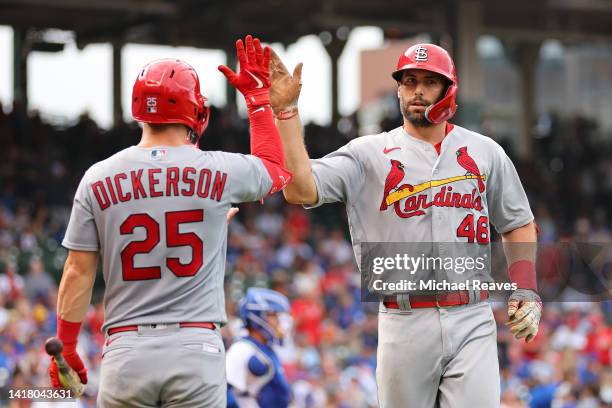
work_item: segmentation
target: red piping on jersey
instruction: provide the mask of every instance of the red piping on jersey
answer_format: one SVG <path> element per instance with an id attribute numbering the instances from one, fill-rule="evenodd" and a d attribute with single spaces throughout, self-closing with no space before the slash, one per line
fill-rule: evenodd
<path id="1" fill-rule="evenodd" d="M 251 154 L 261 159 L 269 174 L 272 180 L 272 186 L 268 194 L 269 195 L 281 190 L 291 181 L 292 173 L 285 168 L 285 160 L 279 133 L 274 123 L 271 107 L 268 105 L 257 107 L 249 107 L 248 111 L 249 115 L 251 139 L 250 143 L 251 149 Z"/>

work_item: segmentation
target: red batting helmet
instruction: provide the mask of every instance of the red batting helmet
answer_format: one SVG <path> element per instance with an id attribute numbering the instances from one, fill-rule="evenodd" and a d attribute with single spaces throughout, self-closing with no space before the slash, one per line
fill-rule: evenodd
<path id="1" fill-rule="evenodd" d="M 397 64 L 397 69 L 391 74 L 396 81 L 401 81 L 403 71 L 409 69 L 421 69 L 437 73 L 445 77 L 450 83 L 443 98 L 436 103 L 426 108 L 425 116 L 430 123 L 441 123 L 451 118 L 455 113 L 457 108 L 456 101 L 456 97 L 458 86 L 456 71 L 452 58 L 445 49 L 433 44 L 417 44 L 408 48 L 400 57 Z"/>
<path id="2" fill-rule="evenodd" d="M 196 145 L 207 126 L 211 110 L 206 105 L 207 100 L 200 92 L 200 85 L 197 73 L 190 65 L 177 59 L 160 59 L 147 64 L 140 72 L 133 86 L 132 101 L 132 115 L 135 120 L 155 124 L 167 124 L 178 123 L 183 124 L 191 130 L 190 140 Z"/>

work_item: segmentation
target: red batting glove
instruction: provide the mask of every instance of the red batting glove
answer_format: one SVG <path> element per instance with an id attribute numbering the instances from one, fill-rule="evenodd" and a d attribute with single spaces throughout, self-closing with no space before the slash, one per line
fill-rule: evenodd
<path id="1" fill-rule="evenodd" d="M 70 358 L 64 352 L 62 353 L 67 362 L 77 374 L 81 380 L 82 384 L 87 384 L 88 380 L 87 375 L 87 370 L 79 356 L 75 351 Z M 51 362 L 48 369 L 48 375 L 49 375 L 52 387 L 57 388 L 61 388 L 62 386 L 59 377 L 58 368 L 52 356 L 51 358 Z"/>
<path id="2" fill-rule="evenodd" d="M 260 40 L 249 35 L 245 38 L 246 48 L 241 39 L 236 41 L 237 56 L 240 64 L 240 72 L 236 73 L 226 66 L 222 65 L 217 68 L 226 76 L 230 83 L 244 95 L 248 109 L 250 110 L 270 103 L 270 75 L 269 71 L 270 59 L 270 47 L 262 48 Z"/>
<path id="3" fill-rule="evenodd" d="M 63 345 L 63 349 L 62 354 L 68 364 L 77 374 L 83 384 L 87 384 L 87 370 L 76 350 L 78 335 L 81 327 L 81 323 L 69 322 L 58 317 L 57 326 L 58 324 L 58 331 L 57 335 L 58 339 L 62 341 Z M 53 387 L 57 388 L 61 387 L 58 373 L 58 369 L 54 359 L 52 358 L 48 369 L 48 373 Z"/>

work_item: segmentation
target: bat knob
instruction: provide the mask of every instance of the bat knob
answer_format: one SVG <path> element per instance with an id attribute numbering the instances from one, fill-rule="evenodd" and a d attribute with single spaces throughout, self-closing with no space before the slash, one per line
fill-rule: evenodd
<path id="1" fill-rule="evenodd" d="M 47 354 L 51 356 L 56 356 L 61 354 L 63 349 L 63 345 L 61 341 L 55 337 L 52 337 L 47 340 L 45 344 L 45 349 Z"/>

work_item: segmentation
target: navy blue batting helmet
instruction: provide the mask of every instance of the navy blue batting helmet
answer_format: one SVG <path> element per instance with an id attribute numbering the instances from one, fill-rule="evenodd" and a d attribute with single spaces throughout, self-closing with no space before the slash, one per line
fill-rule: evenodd
<path id="1" fill-rule="evenodd" d="M 290 306 L 287 297 L 280 293 L 273 290 L 262 288 L 249 288 L 245 297 L 239 302 L 239 313 L 241 318 L 246 326 L 260 331 L 266 338 L 270 342 L 281 342 L 276 333 L 272 328 L 267 320 L 268 313 L 277 313 L 288 312 Z"/>

